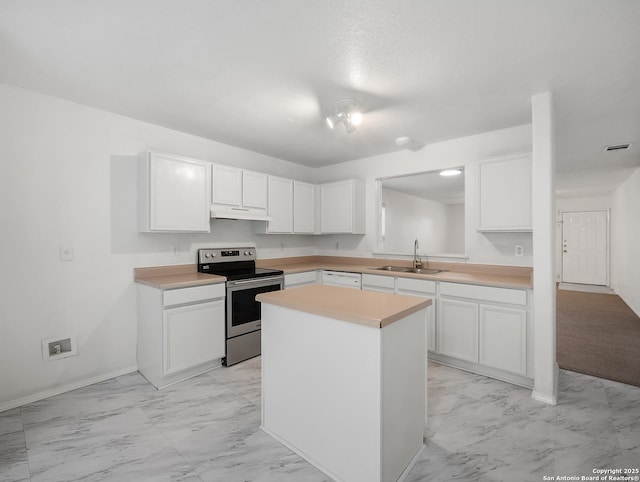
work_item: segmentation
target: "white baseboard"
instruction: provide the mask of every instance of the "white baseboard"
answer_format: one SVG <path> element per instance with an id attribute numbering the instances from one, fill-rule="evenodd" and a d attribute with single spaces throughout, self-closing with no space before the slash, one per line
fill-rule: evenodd
<path id="1" fill-rule="evenodd" d="M 69 384 L 49 389 L 0 404 L 0 413 L 18 407 L 64 393 L 81 388 L 113 378 L 137 371 L 137 366 L 133 366 L 82 380 Z"/>

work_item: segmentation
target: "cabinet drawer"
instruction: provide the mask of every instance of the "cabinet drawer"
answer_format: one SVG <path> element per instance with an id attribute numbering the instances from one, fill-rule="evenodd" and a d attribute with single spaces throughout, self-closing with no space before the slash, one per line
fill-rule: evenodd
<path id="1" fill-rule="evenodd" d="M 362 274 L 362 285 L 389 289 L 393 291 L 395 288 L 395 278 L 391 276 L 385 276 L 366 274 Z"/>
<path id="2" fill-rule="evenodd" d="M 436 282 L 431 280 L 422 280 L 409 278 L 405 278 L 399 277 L 397 281 L 398 290 L 407 291 L 412 291 L 422 293 L 428 293 L 435 294 L 436 290 Z"/>
<path id="3" fill-rule="evenodd" d="M 522 305 L 527 305 L 527 295 L 525 290 L 492 287 L 476 285 L 461 284 L 457 283 L 440 282 L 440 295 L 451 296 L 476 299 L 486 301 Z"/>
<path id="4" fill-rule="evenodd" d="M 173 289 L 167 290 L 163 292 L 163 303 L 164 307 L 196 302 L 225 297 L 225 283 L 220 283 L 218 284 L 205 285 L 186 288 Z"/>
<path id="5" fill-rule="evenodd" d="M 289 274 L 285 274 L 285 287 L 304 284 L 315 284 L 317 276 L 315 271 L 310 271 L 308 272 L 304 272 Z"/>

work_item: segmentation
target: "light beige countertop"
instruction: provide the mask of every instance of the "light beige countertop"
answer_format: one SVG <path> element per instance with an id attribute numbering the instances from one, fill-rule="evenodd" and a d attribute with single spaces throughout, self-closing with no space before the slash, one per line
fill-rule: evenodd
<path id="1" fill-rule="evenodd" d="M 190 265 L 181 265 L 154 267 L 134 268 L 134 278 L 135 282 L 145 284 L 156 288 L 163 289 L 181 288 L 211 284 L 225 283 L 226 277 L 201 273 L 197 272 L 197 266 L 194 264 Z"/>
<path id="2" fill-rule="evenodd" d="M 307 257 L 269 259 L 257 261 L 258 266 L 279 269 L 288 274 L 317 270 L 330 270 L 372 274 L 383 276 L 400 277 L 482 285 L 508 288 L 527 289 L 532 289 L 532 268 L 528 267 L 501 266 L 495 265 L 484 265 L 465 263 L 429 262 L 428 268 L 433 268 L 447 270 L 436 274 L 422 274 L 376 270 L 372 268 L 388 265 L 411 267 L 411 261 L 376 258 L 356 258 L 324 256 L 305 256 Z"/>
<path id="3" fill-rule="evenodd" d="M 376 328 L 382 328 L 407 316 L 431 305 L 431 299 L 369 291 L 363 291 L 347 288 L 323 285 L 311 285 L 291 289 L 258 294 L 257 301 L 340 320 L 364 325 Z"/>
<path id="4" fill-rule="evenodd" d="M 363 273 L 385 276 L 419 279 L 521 289 L 532 289 L 532 268 L 461 263 L 429 262 L 429 268 L 449 270 L 432 275 L 376 270 L 371 268 L 388 265 L 411 267 L 411 261 L 377 258 L 362 258 L 323 256 L 305 256 L 299 257 L 266 259 L 257 261 L 257 266 L 282 270 L 287 274 L 318 270 L 330 270 Z M 167 289 L 226 282 L 225 277 L 198 273 L 196 264 L 138 268 L 134 270 L 135 281 L 162 289 Z"/>

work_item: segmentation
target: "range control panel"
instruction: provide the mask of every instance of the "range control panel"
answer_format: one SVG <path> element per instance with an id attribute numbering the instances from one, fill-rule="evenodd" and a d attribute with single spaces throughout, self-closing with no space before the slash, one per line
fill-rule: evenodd
<path id="1" fill-rule="evenodd" d="M 198 249 L 198 264 L 227 262 L 248 261 L 254 261 L 256 258 L 255 251 L 256 251 L 254 247 L 245 247 L 237 248 L 216 248 Z"/>

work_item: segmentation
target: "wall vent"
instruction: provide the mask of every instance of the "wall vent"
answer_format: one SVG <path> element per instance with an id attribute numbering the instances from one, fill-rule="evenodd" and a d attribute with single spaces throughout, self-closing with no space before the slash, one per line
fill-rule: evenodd
<path id="1" fill-rule="evenodd" d="M 64 338 L 51 338 L 42 340 L 43 361 L 50 361 L 64 358 L 76 355 L 77 353 L 77 348 L 75 336 L 71 336 Z"/>
<path id="2" fill-rule="evenodd" d="M 623 144 L 613 145 L 605 147 L 605 152 L 610 152 L 614 151 L 627 150 L 631 147 L 631 143 L 625 143 L 627 144 Z"/>

